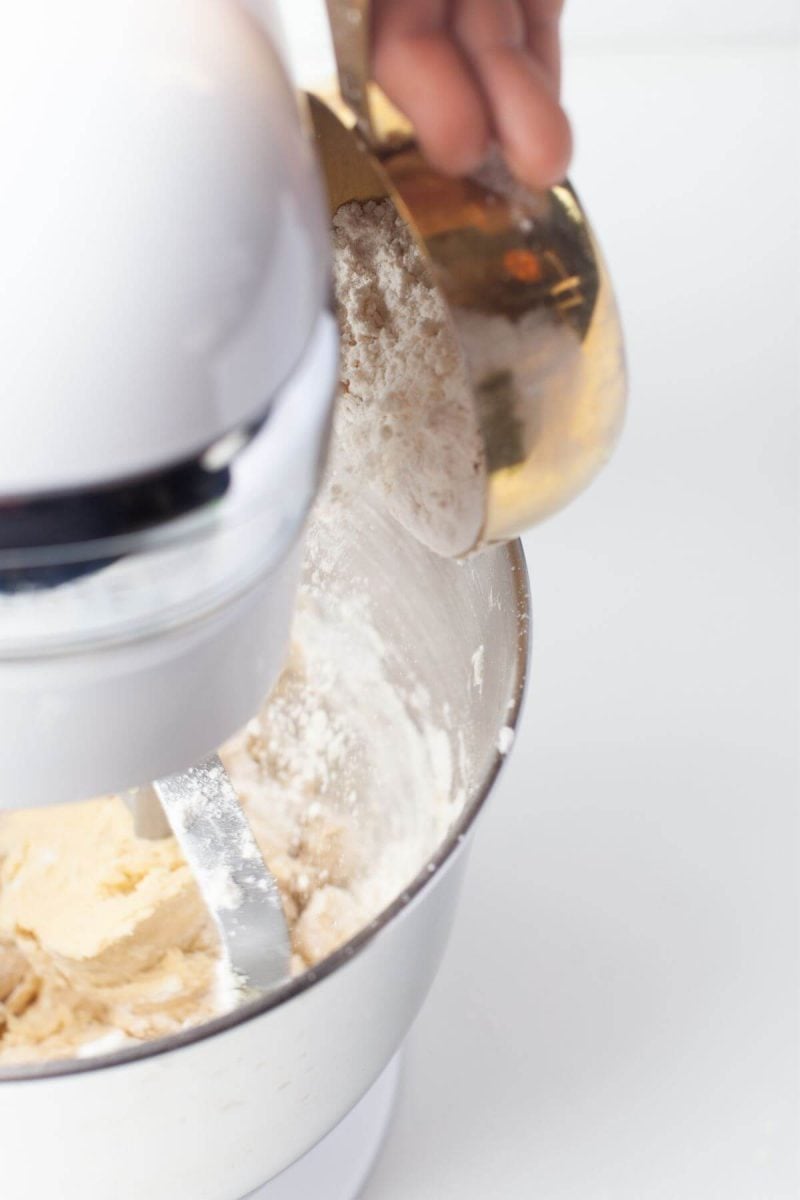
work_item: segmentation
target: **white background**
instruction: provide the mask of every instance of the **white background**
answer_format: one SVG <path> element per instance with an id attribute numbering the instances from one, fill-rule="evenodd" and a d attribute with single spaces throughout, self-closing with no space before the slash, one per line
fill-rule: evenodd
<path id="1" fill-rule="evenodd" d="M 451 951 L 409 1043 L 402 1096 L 389 1141 L 362 1200 L 785 1200 L 797 1197 L 797 897 L 795 889 L 797 763 L 797 581 L 798 215 L 796 2 L 574 0 L 567 21 L 566 99 L 578 134 L 573 179 L 594 219 L 616 279 L 627 330 L 632 384 L 630 418 L 618 456 L 606 474 L 573 508 L 526 538 L 533 585 L 535 634 L 528 703 L 517 747 L 479 832 Z M 307 27 L 317 5 L 287 0 L 307 71 L 325 60 Z"/>
<path id="2" fill-rule="evenodd" d="M 796 34 L 800 15 L 797 0 L 566 0 L 564 24 L 568 39 L 592 38 L 608 43 L 631 42 L 635 40 L 662 41 L 666 38 L 688 45 L 711 40 L 717 43 L 742 38 L 762 40 Z"/>

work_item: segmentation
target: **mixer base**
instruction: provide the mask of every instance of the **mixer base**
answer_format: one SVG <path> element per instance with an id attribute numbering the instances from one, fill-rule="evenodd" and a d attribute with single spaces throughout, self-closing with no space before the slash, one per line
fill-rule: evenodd
<path id="1" fill-rule="evenodd" d="M 400 1072 L 400 1057 L 398 1053 L 371 1088 L 355 1107 L 328 1135 L 303 1157 L 270 1182 L 248 1196 L 245 1200 L 307 1200 L 311 1197 L 323 1197 L 327 1200 L 355 1200 L 369 1176 L 387 1132 L 397 1092 Z"/>

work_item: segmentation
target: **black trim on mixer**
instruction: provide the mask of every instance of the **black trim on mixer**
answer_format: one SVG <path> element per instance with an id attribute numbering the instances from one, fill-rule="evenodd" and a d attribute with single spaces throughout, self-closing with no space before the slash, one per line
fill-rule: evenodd
<path id="1" fill-rule="evenodd" d="M 141 476 L 82 489 L 70 489 L 28 497 L 0 496 L 0 593 L 54 587 L 99 570 L 117 560 L 118 556 L 91 552 L 92 545 L 151 530 L 204 509 L 225 497 L 232 481 L 231 463 L 268 421 L 269 412 L 259 421 L 233 433 L 228 433 L 197 456 Z M 66 547 L 86 549 L 78 558 L 54 553 Z"/>

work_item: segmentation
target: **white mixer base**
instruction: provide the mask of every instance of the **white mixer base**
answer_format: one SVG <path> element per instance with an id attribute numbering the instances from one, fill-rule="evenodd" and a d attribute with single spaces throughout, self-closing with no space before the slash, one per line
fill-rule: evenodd
<path id="1" fill-rule="evenodd" d="M 248 1196 L 245 1200 L 306 1200 L 310 1197 L 323 1197 L 327 1200 L 356 1200 L 370 1173 L 387 1132 L 398 1088 L 400 1072 L 400 1055 L 397 1054 L 355 1108 L 320 1142 L 303 1157 L 270 1182 Z"/>

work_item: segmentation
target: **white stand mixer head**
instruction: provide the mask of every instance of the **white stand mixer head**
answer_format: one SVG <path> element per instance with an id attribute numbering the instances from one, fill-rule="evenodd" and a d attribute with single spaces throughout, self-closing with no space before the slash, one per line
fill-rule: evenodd
<path id="1" fill-rule="evenodd" d="M 327 309 L 327 226 L 313 156 L 279 57 L 262 30 L 238 4 L 204 0 L 82 0 L 70 6 L 15 6 L 0 38 L 0 161 L 15 166 L 0 190 L 0 257 L 6 282 L 0 302 L 0 387 L 4 405 L 0 460 L 0 808 L 65 801 L 125 788 L 182 769 L 207 754 L 248 718 L 273 682 L 283 660 L 296 582 L 297 542 L 319 479 L 336 376 L 336 325 Z"/>
<path id="2" fill-rule="evenodd" d="M 228 431 L 261 419 L 274 394 L 297 366 L 328 294 L 327 228 L 311 145 L 301 131 L 296 99 L 274 48 L 258 24 L 230 0 L 79 0 L 71 5 L 19 5 L 3 16 L 0 43 L 0 148 L 5 168 L 0 199 L 0 261 L 2 265 L 0 389 L 6 404 L 0 452 L 0 485 L 4 494 L 26 495 L 136 475 L 196 455 Z"/>

